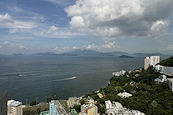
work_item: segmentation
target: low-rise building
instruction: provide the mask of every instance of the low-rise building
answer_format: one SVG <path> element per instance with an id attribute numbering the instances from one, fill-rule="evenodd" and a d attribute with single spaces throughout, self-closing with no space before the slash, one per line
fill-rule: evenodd
<path id="1" fill-rule="evenodd" d="M 122 104 L 118 102 L 112 102 L 112 104 L 110 100 L 107 101 L 105 101 L 106 109 L 106 113 L 109 115 L 145 115 L 145 114 L 139 111 L 135 110 L 130 110 L 122 106 Z"/>
<path id="2" fill-rule="evenodd" d="M 167 81 L 167 79 L 166 75 L 161 75 L 153 81 L 157 82 L 155 83 L 162 83 L 166 81 Z"/>
<path id="3" fill-rule="evenodd" d="M 97 95 L 100 97 L 98 98 L 103 98 L 103 95 L 101 93 L 97 93 Z"/>
<path id="4" fill-rule="evenodd" d="M 122 98 L 127 98 L 132 96 L 133 95 L 127 92 L 122 92 L 124 93 L 119 92 L 121 93 L 116 94 Z"/>
<path id="5" fill-rule="evenodd" d="M 76 105 L 80 105 L 80 99 L 76 97 L 70 97 L 67 102 L 69 107 L 74 107 Z"/>
<path id="6" fill-rule="evenodd" d="M 171 90 L 172 92 L 173 90 L 173 78 L 167 78 L 169 86 L 169 87 Z"/>
<path id="7" fill-rule="evenodd" d="M 172 76 L 173 74 L 173 67 L 169 67 L 160 65 L 156 65 L 155 68 L 155 70 L 163 74 L 165 74 L 169 76 Z"/>
<path id="8" fill-rule="evenodd" d="M 124 70 L 119 71 L 121 72 L 113 72 L 112 75 L 117 77 L 122 76 L 127 72 Z"/>
<path id="9" fill-rule="evenodd" d="M 94 104 L 86 104 L 88 105 L 83 104 L 82 106 L 81 104 L 81 113 L 80 111 L 79 115 L 98 115 L 98 109 L 96 105 Z"/>
<path id="10" fill-rule="evenodd" d="M 7 107 L 8 111 L 7 109 L 7 115 L 23 115 L 23 112 L 22 103 L 18 101 L 13 100 L 9 100 L 7 103 Z"/>

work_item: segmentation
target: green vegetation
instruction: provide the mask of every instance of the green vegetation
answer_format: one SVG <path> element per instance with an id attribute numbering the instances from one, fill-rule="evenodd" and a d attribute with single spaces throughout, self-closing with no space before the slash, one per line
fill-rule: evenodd
<path id="1" fill-rule="evenodd" d="M 40 103 L 40 104 L 33 106 L 26 106 L 23 110 L 23 115 L 36 115 L 40 114 L 40 112 L 49 110 L 49 104 L 47 103 Z"/>
<path id="2" fill-rule="evenodd" d="M 80 110 L 81 105 L 76 105 L 72 108 L 75 109 L 79 114 Z"/>
<path id="3" fill-rule="evenodd" d="M 31 101 L 30 104 L 30 106 L 33 106 L 38 104 L 38 102 L 36 101 Z"/>
<path id="4" fill-rule="evenodd" d="M 173 57 L 171 57 L 167 59 L 160 62 L 159 64 L 165 66 L 173 67 Z"/>
<path id="5" fill-rule="evenodd" d="M 120 77 L 112 77 L 110 80 L 110 84 L 104 88 L 100 89 L 100 93 L 104 94 L 104 97 L 100 99 L 97 95 L 96 93 L 89 94 L 86 96 L 91 96 L 93 99 L 97 101 L 97 105 L 99 109 L 100 112 L 103 113 L 105 112 L 103 108 L 105 108 L 105 104 L 104 102 L 108 100 L 115 101 L 122 103 L 122 105 L 130 109 L 137 110 L 143 112 L 148 115 L 171 115 L 173 112 L 173 92 L 169 89 L 168 84 L 167 82 L 160 84 L 156 84 L 153 79 L 157 78 L 160 74 L 160 73 L 154 71 L 152 67 L 149 67 L 148 70 L 134 71 L 131 73 L 127 73 L 124 75 Z M 120 98 L 120 97 L 116 95 L 120 92 L 124 92 L 125 91 L 130 93 L 134 96 L 127 98 Z"/>
<path id="6" fill-rule="evenodd" d="M 70 111 L 66 100 L 60 100 L 61 105 L 63 106 L 67 113 L 68 112 Z"/>

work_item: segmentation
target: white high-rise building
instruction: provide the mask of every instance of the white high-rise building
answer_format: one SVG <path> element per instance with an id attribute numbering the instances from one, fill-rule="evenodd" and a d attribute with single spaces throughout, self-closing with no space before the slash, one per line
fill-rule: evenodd
<path id="1" fill-rule="evenodd" d="M 144 61 L 144 69 L 147 70 L 150 65 L 150 58 L 148 57 L 146 57 Z"/>
<path id="2" fill-rule="evenodd" d="M 7 110 L 7 115 L 23 115 L 22 104 L 21 102 L 13 100 L 9 100 L 7 103 L 7 107 L 8 111 Z"/>
<path id="3" fill-rule="evenodd" d="M 156 64 L 160 62 L 160 56 L 151 56 L 150 59 L 150 65 L 154 67 Z"/>
<path id="4" fill-rule="evenodd" d="M 151 57 L 146 57 L 144 61 L 144 68 L 145 70 L 148 69 L 149 66 L 153 66 L 153 67 L 160 62 L 160 56 L 149 56 Z"/>

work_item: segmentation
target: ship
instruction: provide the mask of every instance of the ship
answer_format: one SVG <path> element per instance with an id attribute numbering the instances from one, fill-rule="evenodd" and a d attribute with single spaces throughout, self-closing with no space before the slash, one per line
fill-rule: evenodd
<path id="1" fill-rule="evenodd" d="M 76 79 L 76 77 L 74 76 L 72 77 L 70 78 L 72 79 Z"/>

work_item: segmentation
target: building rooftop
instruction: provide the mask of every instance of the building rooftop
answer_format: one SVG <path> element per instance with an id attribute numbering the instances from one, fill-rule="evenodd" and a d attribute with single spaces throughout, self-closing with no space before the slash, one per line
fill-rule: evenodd
<path id="1" fill-rule="evenodd" d="M 18 101 L 15 101 L 10 104 L 12 106 L 17 106 L 22 105 L 22 103 Z"/>
<path id="2" fill-rule="evenodd" d="M 132 95 L 132 94 L 125 92 L 121 93 L 116 94 L 122 98 L 125 98 L 133 96 Z"/>
<path id="3" fill-rule="evenodd" d="M 168 78 L 166 79 L 173 82 L 173 78 Z"/>

